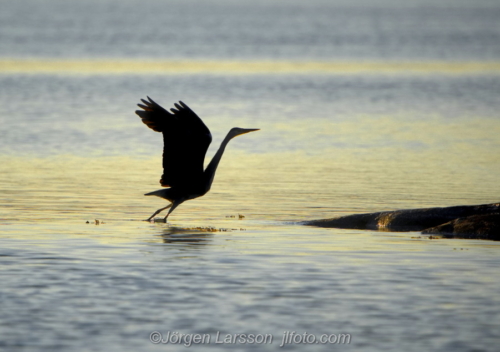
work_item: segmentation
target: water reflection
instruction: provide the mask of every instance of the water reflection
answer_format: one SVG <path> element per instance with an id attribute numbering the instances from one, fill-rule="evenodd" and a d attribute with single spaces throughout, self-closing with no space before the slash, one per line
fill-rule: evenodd
<path id="1" fill-rule="evenodd" d="M 218 231 L 214 228 L 191 228 L 175 227 L 175 226 L 162 229 L 163 233 L 159 235 L 162 239 L 163 243 L 168 244 L 173 244 L 185 246 L 197 246 L 206 245 L 210 243 L 213 238 L 214 232 Z"/>

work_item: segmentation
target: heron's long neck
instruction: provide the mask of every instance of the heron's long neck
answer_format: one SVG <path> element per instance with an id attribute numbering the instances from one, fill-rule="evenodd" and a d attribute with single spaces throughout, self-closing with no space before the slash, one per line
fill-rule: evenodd
<path id="1" fill-rule="evenodd" d="M 204 172 L 209 182 L 208 183 L 208 184 L 209 189 L 214 179 L 215 173 L 226 147 L 229 142 L 233 137 L 228 133 L 225 138 L 222 142 L 218 150 L 207 167 Z"/>

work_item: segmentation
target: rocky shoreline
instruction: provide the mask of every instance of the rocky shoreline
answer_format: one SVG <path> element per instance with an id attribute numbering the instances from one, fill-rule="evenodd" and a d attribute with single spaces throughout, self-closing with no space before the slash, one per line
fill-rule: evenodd
<path id="1" fill-rule="evenodd" d="M 500 240 L 500 203 L 494 203 L 480 205 L 444 207 L 400 210 L 351 215 L 328 219 L 315 220 L 302 222 L 302 224 L 312 226 L 336 228 L 377 230 L 394 231 L 420 231 L 424 234 L 440 235 L 449 238 L 462 238 L 473 239 Z"/>

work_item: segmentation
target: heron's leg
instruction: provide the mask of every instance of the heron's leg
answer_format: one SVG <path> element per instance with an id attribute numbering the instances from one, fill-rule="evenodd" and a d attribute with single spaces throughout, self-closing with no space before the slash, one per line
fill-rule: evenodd
<path id="1" fill-rule="evenodd" d="M 182 203 L 182 201 L 176 201 L 170 205 L 172 205 L 172 207 L 171 208 L 165 217 L 164 220 L 165 224 L 167 221 L 167 219 L 171 212 L 173 212 L 173 211 L 176 207 Z"/>
<path id="2" fill-rule="evenodd" d="M 149 221 L 156 215 L 162 211 L 171 207 L 172 207 L 172 204 L 174 203 L 172 203 L 167 206 L 163 208 L 159 209 L 150 217 L 145 221 Z"/>

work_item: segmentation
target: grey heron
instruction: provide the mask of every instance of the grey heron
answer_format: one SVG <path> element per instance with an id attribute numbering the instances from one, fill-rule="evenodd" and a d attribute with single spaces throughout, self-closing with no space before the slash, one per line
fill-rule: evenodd
<path id="1" fill-rule="evenodd" d="M 212 140 L 210 131 L 199 117 L 185 104 L 181 101 L 169 112 L 147 96 L 147 100 L 141 99 L 142 103 L 137 105 L 142 109 L 135 112 L 149 128 L 163 134 L 164 145 L 163 156 L 163 174 L 160 180 L 160 185 L 167 188 L 144 194 L 147 196 L 154 195 L 168 200 L 171 204 L 159 209 L 146 220 L 149 221 L 162 211 L 170 208 L 164 219 L 165 223 L 169 215 L 183 202 L 205 195 L 210 189 L 218 166 L 226 147 L 230 140 L 239 135 L 259 130 L 255 129 L 233 128 L 227 134 L 213 158 L 204 170 L 204 163 L 205 155 Z"/>

